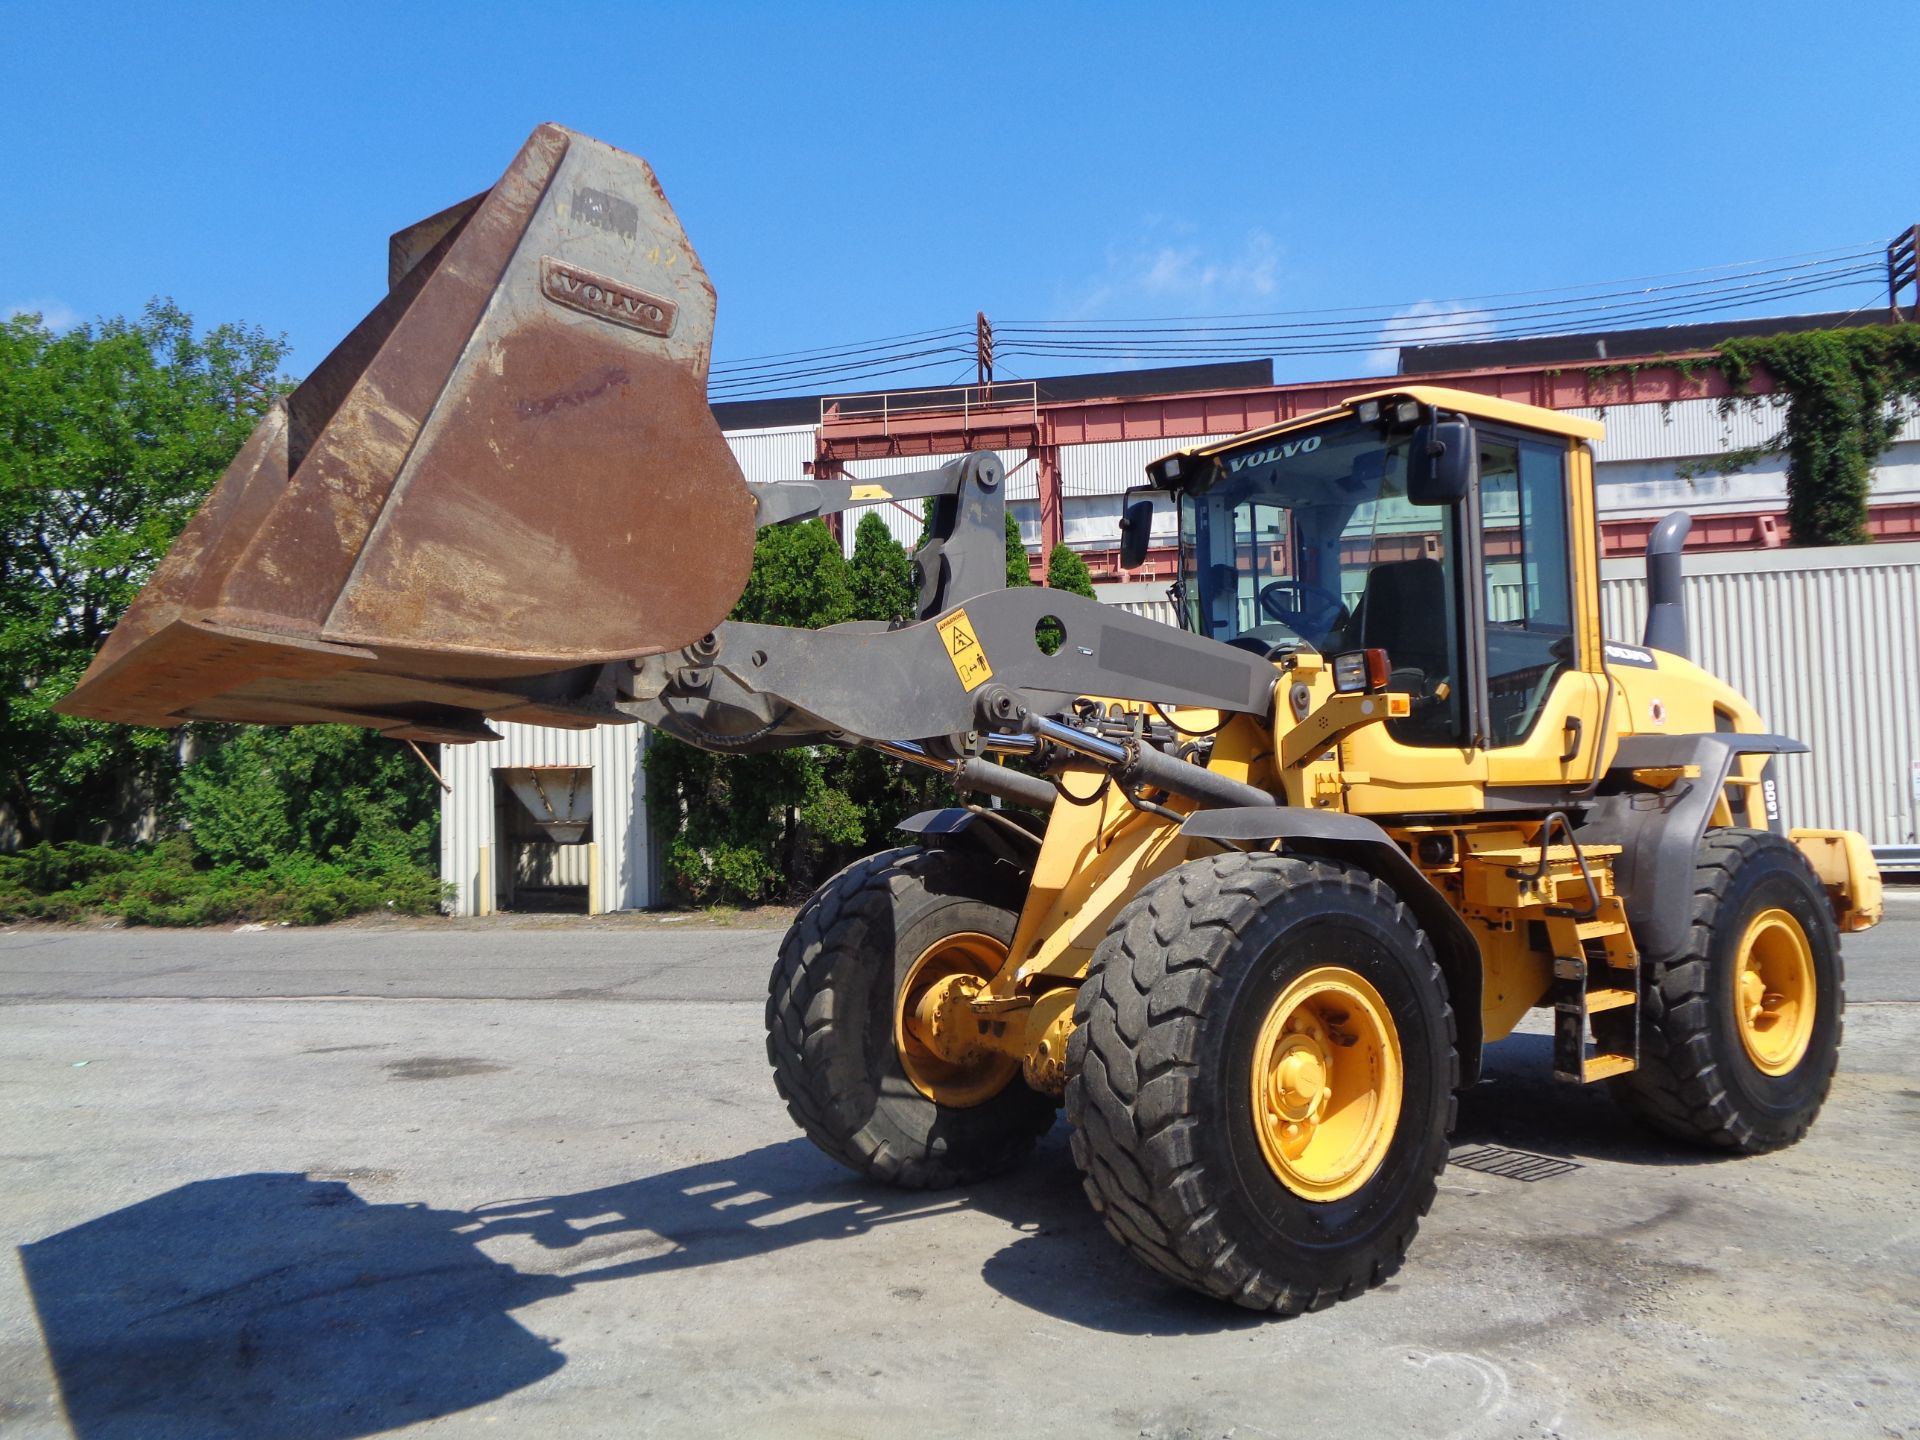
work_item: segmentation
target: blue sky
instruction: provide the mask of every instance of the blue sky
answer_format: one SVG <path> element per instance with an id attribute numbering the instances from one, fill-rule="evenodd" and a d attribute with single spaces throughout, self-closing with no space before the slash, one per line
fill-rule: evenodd
<path id="1" fill-rule="evenodd" d="M 738 359 L 966 322 L 978 308 L 999 319 L 1216 314 L 1345 306 L 1392 307 L 1884 242 L 1920 216 L 1911 84 L 1920 31 L 1905 3 L 1190 5 L 502 5 L 0 3 L 0 307 L 38 306 L 59 319 L 136 311 L 152 295 L 171 295 L 203 321 L 244 320 L 290 336 L 296 374 L 312 366 L 380 294 L 387 233 L 491 182 L 536 122 L 557 119 L 650 159 L 719 289 L 718 359 Z M 1356 373 L 1359 358 L 1283 364 L 1288 377 Z M 1871 298 L 1871 288 L 1773 308 L 1842 308 Z"/>

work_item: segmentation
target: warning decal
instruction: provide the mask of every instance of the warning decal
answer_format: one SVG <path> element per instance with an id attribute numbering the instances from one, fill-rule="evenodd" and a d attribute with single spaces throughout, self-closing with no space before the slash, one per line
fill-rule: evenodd
<path id="1" fill-rule="evenodd" d="M 991 679 L 993 673 L 964 608 L 937 622 L 936 627 L 950 661 L 965 690 L 970 692 Z"/>

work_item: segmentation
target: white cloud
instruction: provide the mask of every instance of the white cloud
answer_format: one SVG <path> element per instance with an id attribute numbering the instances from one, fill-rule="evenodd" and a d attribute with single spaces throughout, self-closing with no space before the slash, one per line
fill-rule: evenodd
<path id="1" fill-rule="evenodd" d="M 1207 243 L 1193 223 L 1151 217 L 1132 234 L 1107 246 L 1104 268 L 1066 306 L 1067 318 L 1166 316 L 1182 317 L 1240 311 L 1269 303 L 1279 286 L 1280 250 L 1272 235 L 1256 227 L 1225 246 Z"/>
<path id="2" fill-rule="evenodd" d="M 1370 372 L 1391 373 L 1397 370 L 1399 346 L 1461 342 L 1489 338 L 1495 333 L 1494 321 L 1489 312 L 1451 302 L 1421 301 L 1398 312 L 1382 326 L 1378 346 L 1367 354 L 1366 363 Z"/>
<path id="3" fill-rule="evenodd" d="M 10 317 L 23 314 L 38 314 L 46 327 L 56 332 L 65 331 L 80 323 L 83 317 L 74 308 L 55 298 L 43 297 L 0 306 L 0 313 Z"/>

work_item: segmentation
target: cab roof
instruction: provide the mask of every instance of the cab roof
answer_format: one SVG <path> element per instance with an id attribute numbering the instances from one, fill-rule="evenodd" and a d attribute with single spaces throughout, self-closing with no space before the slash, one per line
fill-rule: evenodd
<path id="1" fill-rule="evenodd" d="M 1604 424 L 1554 410 L 1450 388 L 1420 385 L 1404 385 L 1353 394 L 1334 407 L 1302 415 L 1273 425 L 1239 434 L 1225 441 L 1169 452 L 1183 457 L 1211 458 L 1250 442 L 1291 431 L 1347 413 L 1364 400 L 1413 399 L 1425 405 L 1520 428 L 1596 442 L 1605 437 Z"/>

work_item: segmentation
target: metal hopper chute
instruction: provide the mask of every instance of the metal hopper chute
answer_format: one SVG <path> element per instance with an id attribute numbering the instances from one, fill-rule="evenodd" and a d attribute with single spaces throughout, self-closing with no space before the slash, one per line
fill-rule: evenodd
<path id="1" fill-rule="evenodd" d="M 714 290 L 645 161 L 551 124 L 537 128 L 497 185 L 392 237 L 388 296 L 259 426 L 61 708 L 72 714 L 160 726 L 201 719 L 281 724 L 339 720 L 421 740 L 485 738 L 484 715 L 564 726 L 624 719 L 594 688 L 599 664 L 681 649 L 721 622 L 743 589 L 752 555 L 754 503 L 706 403 Z"/>
<path id="2" fill-rule="evenodd" d="M 498 772 L 548 840 L 561 844 L 577 844 L 584 840 L 592 822 L 592 779 L 590 767 L 544 765 L 506 769 Z"/>

